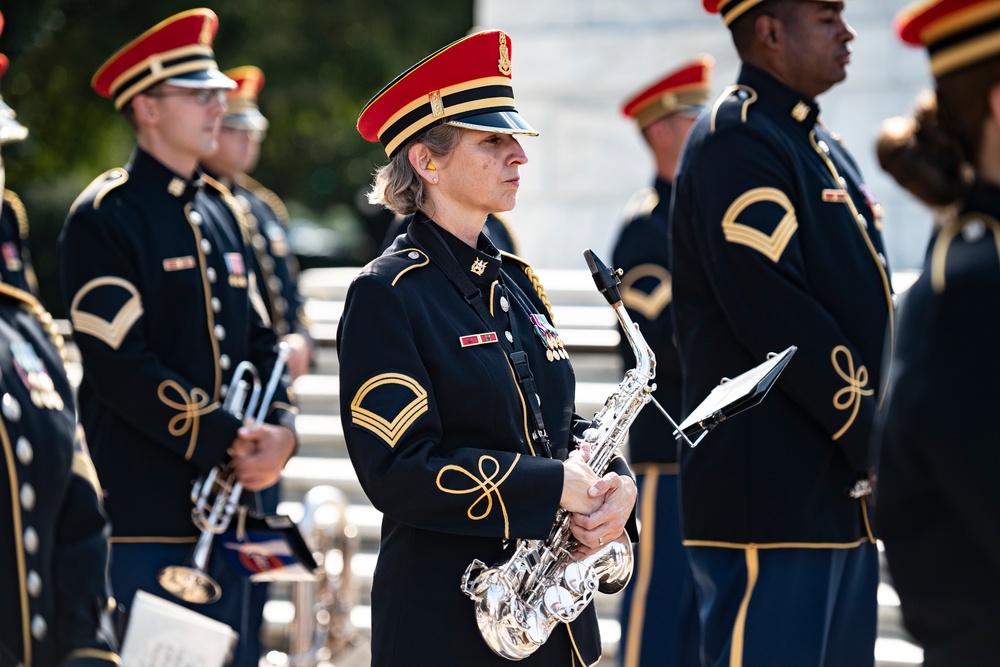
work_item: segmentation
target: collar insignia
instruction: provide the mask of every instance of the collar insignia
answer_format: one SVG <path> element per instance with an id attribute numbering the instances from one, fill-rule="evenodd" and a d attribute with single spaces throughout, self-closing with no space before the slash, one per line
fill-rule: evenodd
<path id="1" fill-rule="evenodd" d="M 182 178 L 174 177 L 167 186 L 167 191 L 172 195 L 179 198 L 185 191 L 186 187 L 186 183 Z"/>
<path id="2" fill-rule="evenodd" d="M 811 109 L 808 105 L 801 101 L 799 101 L 791 112 L 792 117 L 799 122 L 805 121 L 809 114 Z"/>
<path id="3" fill-rule="evenodd" d="M 470 270 L 477 275 L 481 276 L 485 271 L 488 263 L 479 258 L 477 258 L 471 266 Z"/>

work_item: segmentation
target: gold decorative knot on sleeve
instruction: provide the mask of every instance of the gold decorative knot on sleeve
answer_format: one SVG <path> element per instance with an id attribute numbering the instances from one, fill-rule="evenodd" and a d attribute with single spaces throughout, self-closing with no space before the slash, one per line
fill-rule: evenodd
<path id="1" fill-rule="evenodd" d="M 847 386 L 843 387 L 834 394 L 833 401 L 834 407 L 839 410 L 851 410 L 851 414 L 843 427 L 833 435 L 833 440 L 837 440 L 848 430 L 855 420 L 860 407 L 862 396 L 870 396 L 874 394 L 874 389 L 866 388 L 868 381 L 868 370 L 863 364 L 855 371 L 853 358 L 850 351 L 846 346 L 838 345 L 832 350 L 831 359 L 834 369 L 839 376 L 847 382 Z M 841 352 L 846 358 L 846 370 L 841 366 L 838 356 Z"/>
<path id="2" fill-rule="evenodd" d="M 458 465 L 446 465 L 439 471 L 436 481 L 438 489 L 446 493 L 457 495 L 462 495 L 480 492 L 467 511 L 467 516 L 475 522 L 487 518 L 492 512 L 494 508 L 494 495 L 503 515 L 504 523 L 504 536 L 506 540 L 509 536 L 509 522 L 506 507 L 500 494 L 499 488 L 511 473 L 522 455 L 518 454 L 508 470 L 500 478 L 501 466 L 497 459 L 488 455 L 481 456 L 478 463 L 479 476 Z M 453 471 L 465 476 L 472 481 L 472 485 L 466 488 L 448 488 L 441 482 L 448 471 Z"/>
<path id="3" fill-rule="evenodd" d="M 180 437 L 190 432 L 189 446 L 185 456 L 185 460 L 190 460 L 197 442 L 200 420 L 200 416 L 214 411 L 218 406 L 203 389 L 196 387 L 192 389 L 189 395 L 181 384 L 173 380 L 164 380 L 157 389 L 158 398 L 166 405 L 180 412 L 169 420 L 168 429 L 171 435 Z M 179 400 L 175 400 L 167 396 L 167 390 L 172 390 L 179 396 Z"/>

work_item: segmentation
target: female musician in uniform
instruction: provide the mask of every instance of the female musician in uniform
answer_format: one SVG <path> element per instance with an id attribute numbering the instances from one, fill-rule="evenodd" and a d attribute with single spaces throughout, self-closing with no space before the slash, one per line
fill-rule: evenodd
<path id="1" fill-rule="evenodd" d="M 878 523 L 907 628 L 924 647 L 925 666 L 990 665 L 997 664 L 1000 585 L 1000 451 L 996 436 L 996 410 L 1000 402 L 1000 353 L 1000 109 L 1000 4 L 993 0 L 934 0 L 901 11 L 896 26 L 904 43 L 927 45 L 937 90 L 919 106 L 915 118 L 888 121 L 879 143 L 880 161 L 896 180 L 936 211 L 938 220 L 922 274 L 903 300 L 886 410 L 877 498 Z"/>
<path id="2" fill-rule="evenodd" d="M 573 533 L 582 545 L 581 554 L 635 536 L 633 513 L 636 491 L 625 461 L 618 456 L 600 480 L 584 462 L 589 446 L 575 451 L 571 428 L 582 423 L 574 413 L 574 376 L 536 276 L 525 260 L 499 252 L 481 231 L 488 214 L 514 207 L 521 166 L 528 160 L 514 135 L 535 133 L 517 113 L 510 86 L 510 37 L 497 30 L 470 35 L 428 57 L 392 81 L 362 110 L 357 127 L 366 139 L 382 143 L 391 161 L 377 172 L 371 199 L 412 218 L 405 234 L 359 273 L 348 293 L 337 339 L 341 370 L 341 411 L 348 448 L 360 480 L 373 504 L 384 513 L 381 547 L 372 589 L 372 665 L 508 665 L 484 642 L 477 627 L 473 602 L 460 589 L 464 571 L 477 558 L 489 566 L 505 560 L 504 540 L 547 538 L 560 506 L 574 513 Z M 558 625 L 544 644 L 521 664 L 554 666 L 593 665 L 600 657 L 601 644 L 592 604 L 574 623 Z"/>

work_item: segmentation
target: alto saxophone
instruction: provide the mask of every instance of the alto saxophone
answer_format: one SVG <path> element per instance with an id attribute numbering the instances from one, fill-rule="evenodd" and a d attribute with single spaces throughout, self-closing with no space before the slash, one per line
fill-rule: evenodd
<path id="1" fill-rule="evenodd" d="M 612 541 L 579 562 L 571 555 L 577 543 L 570 530 L 570 512 L 560 508 L 547 540 L 518 539 L 510 559 L 491 567 L 476 558 L 463 574 L 461 590 L 475 602 L 475 614 L 481 635 L 495 653 L 509 660 L 520 660 L 529 656 L 546 641 L 557 624 L 574 621 L 591 602 L 596 592 L 617 593 L 628 583 L 634 567 L 631 541 Z M 593 419 L 591 427 L 584 432 L 583 441 L 591 444 L 590 468 L 599 476 L 603 475 L 625 439 L 629 428 L 643 407 L 652 400 L 655 356 L 625 309 L 617 287 L 621 272 L 612 272 L 588 249 L 583 253 L 597 286 L 615 310 L 620 324 L 637 360 L 636 367 L 630 370 Z"/>

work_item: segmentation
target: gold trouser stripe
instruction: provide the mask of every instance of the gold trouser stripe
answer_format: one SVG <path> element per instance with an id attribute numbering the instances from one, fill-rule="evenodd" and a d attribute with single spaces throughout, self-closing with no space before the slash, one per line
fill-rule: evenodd
<path id="1" fill-rule="evenodd" d="M 96 649 L 84 648 L 74 650 L 69 653 L 64 660 L 68 662 L 72 659 L 79 658 L 92 658 L 105 661 L 110 662 L 116 665 L 122 665 L 122 659 L 115 653 L 108 651 Z"/>
<path id="2" fill-rule="evenodd" d="M 747 571 L 747 586 L 734 626 L 731 642 L 730 667 L 741 667 L 744 644 L 746 620 L 750 601 L 759 573 L 758 553 L 756 548 L 750 547 L 745 552 Z"/>
<path id="3" fill-rule="evenodd" d="M 640 542 L 640 556 L 638 576 L 634 588 L 629 613 L 629 621 L 624 654 L 624 667 L 638 667 L 642 646 L 642 633 L 645 623 L 645 615 L 649 589 L 653 566 L 655 541 L 656 501 L 659 475 L 654 472 L 644 476 L 640 507 L 643 526 Z"/>
<path id="4" fill-rule="evenodd" d="M 868 541 L 867 536 L 852 542 L 840 543 L 787 542 L 763 543 L 742 543 L 707 540 L 684 540 L 683 545 L 690 547 L 712 547 L 738 549 L 742 550 L 750 548 L 759 549 L 797 548 L 810 549 L 849 549 L 854 548 Z"/>

